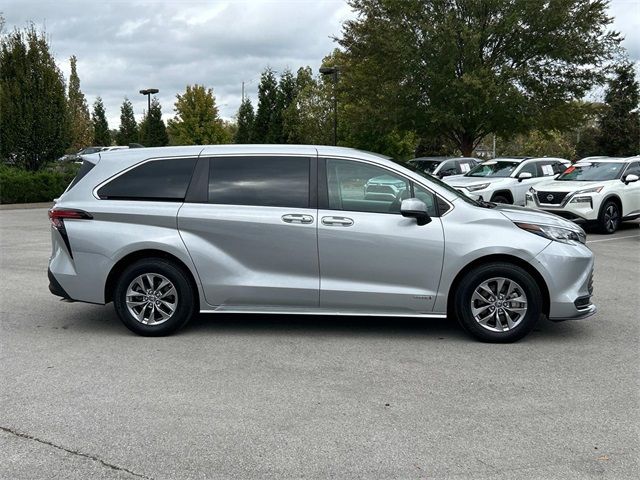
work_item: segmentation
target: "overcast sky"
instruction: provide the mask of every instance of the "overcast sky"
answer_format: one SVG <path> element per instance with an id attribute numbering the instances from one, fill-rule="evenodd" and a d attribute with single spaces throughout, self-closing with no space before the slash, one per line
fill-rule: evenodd
<path id="1" fill-rule="evenodd" d="M 316 72 L 322 58 L 336 46 L 331 37 L 339 34 L 342 22 L 353 15 L 344 0 L 234 0 L 214 1 L 104 0 L 100 1 L 42 0 L 3 0 L 0 10 L 6 19 L 6 28 L 23 27 L 30 21 L 47 31 L 53 52 L 67 80 L 69 75 L 69 56 L 76 54 L 81 87 L 91 105 L 97 96 L 103 96 L 111 129 L 118 127 L 120 106 L 125 95 L 132 101 L 139 120 L 147 100 L 137 92 L 143 88 L 153 87 L 161 89 L 159 95 L 165 119 L 172 116 L 176 93 L 182 93 L 186 85 L 197 83 L 212 87 L 222 116 L 231 120 L 240 105 L 242 81 L 246 82 L 246 90 L 255 105 L 259 75 L 267 65 L 277 71 L 310 65 Z M 640 63 L 640 0 L 612 0 L 610 12 L 615 19 L 614 27 L 626 37 L 624 44 L 633 60 Z"/>

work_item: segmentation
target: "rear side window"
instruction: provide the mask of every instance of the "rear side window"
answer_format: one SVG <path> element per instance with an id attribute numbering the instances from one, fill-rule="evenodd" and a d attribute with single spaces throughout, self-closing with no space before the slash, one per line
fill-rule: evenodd
<path id="1" fill-rule="evenodd" d="M 69 185 L 66 190 L 67 191 L 71 190 L 82 178 L 88 174 L 91 169 L 96 165 L 85 160 L 82 164 L 75 177 Z"/>
<path id="2" fill-rule="evenodd" d="M 169 201 L 183 201 L 197 160 L 198 159 L 180 159 L 158 160 L 147 162 L 122 174 L 98 190 L 98 196 L 102 199 Z"/>
<path id="3" fill-rule="evenodd" d="M 209 178 L 209 202 L 217 204 L 262 206 L 297 208 L 309 208 L 310 159 L 306 157 L 248 156 L 246 157 L 219 157 L 210 159 Z"/>

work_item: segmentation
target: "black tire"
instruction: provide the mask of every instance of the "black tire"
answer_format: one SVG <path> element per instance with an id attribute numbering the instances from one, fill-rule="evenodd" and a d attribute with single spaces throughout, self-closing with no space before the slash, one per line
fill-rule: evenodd
<path id="1" fill-rule="evenodd" d="M 505 204 L 512 204 L 508 197 L 502 194 L 497 194 L 492 197 L 491 202 Z"/>
<path id="2" fill-rule="evenodd" d="M 137 261 L 124 270 L 117 282 L 113 296 L 116 313 L 127 328 L 136 333 L 143 336 L 163 336 L 171 334 L 181 328 L 194 316 L 197 299 L 196 293 L 189 280 L 188 275 L 183 268 L 167 260 L 158 258 L 151 258 Z M 175 300 L 175 307 L 173 313 L 161 323 L 154 325 L 143 324 L 130 312 L 126 301 L 127 289 L 134 280 L 144 274 L 158 275 L 166 278 L 175 288 L 176 296 L 167 297 L 171 303 Z M 169 314 L 170 310 L 165 310 L 164 314 Z M 160 283 L 156 281 L 156 287 Z"/>
<path id="3" fill-rule="evenodd" d="M 618 204 L 612 200 L 607 200 L 602 206 L 598 218 L 598 227 L 601 232 L 605 234 L 612 234 L 619 228 L 621 220 L 621 213 Z"/>
<path id="4" fill-rule="evenodd" d="M 512 264 L 500 262 L 484 265 L 474 269 L 464 276 L 458 286 L 454 300 L 454 312 L 461 326 L 470 334 L 478 340 L 495 343 L 505 343 L 514 342 L 522 338 L 532 330 L 541 316 L 543 299 L 540 289 L 534 278 L 522 268 Z M 481 325 L 474 317 L 472 310 L 472 298 L 476 289 L 485 282 L 495 278 L 503 278 L 515 283 L 526 297 L 527 307 L 525 314 L 513 327 L 505 331 L 491 331 L 492 323 L 496 326 L 495 319 L 486 326 Z M 506 317 L 502 316 L 500 321 L 501 325 L 506 324 Z"/>

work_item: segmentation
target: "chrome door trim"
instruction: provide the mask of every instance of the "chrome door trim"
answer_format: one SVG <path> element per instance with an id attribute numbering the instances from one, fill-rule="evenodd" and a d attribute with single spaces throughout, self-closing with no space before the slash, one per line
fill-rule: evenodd
<path id="1" fill-rule="evenodd" d="M 332 226 L 349 227 L 354 224 L 354 220 L 350 218 L 346 217 L 338 216 L 326 216 L 321 218 L 322 224 L 328 226 Z"/>
<path id="2" fill-rule="evenodd" d="M 304 214 L 286 214 L 281 217 L 282 221 L 286 223 L 299 224 L 311 224 L 314 220 L 313 216 Z"/>
<path id="3" fill-rule="evenodd" d="M 236 313 L 241 314 L 245 313 L 254 314 L 280 314 L 303 315 L 314 315 L 357 316 L 388 317 L 399 318 L 422 318 L 447 319 L 447 313 L 387 313 L 339 310 L 303 309 L 263 309 L 250 308 L 244 309 L 231 306 L 229 307 L 223 305 L 215 309 L 201 309 L 198 313 L 205 314 L 217 314 Z"/>

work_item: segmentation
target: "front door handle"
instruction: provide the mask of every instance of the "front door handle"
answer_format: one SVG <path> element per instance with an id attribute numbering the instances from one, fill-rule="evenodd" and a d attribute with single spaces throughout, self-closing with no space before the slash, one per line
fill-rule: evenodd
<path id="1" fill-rule="evenodd" d="M 281 217 L 282 221 L 286 223 L 303 224 L 309 224 L 313 222 L 313 217 L 309 215 L 301 214 L 288 214 Z"/>
<path id="2" fill-rule="evenodd" d="M 323 217 L 321 222 L 325 225 L 330 226 L 337 226 L 348 227 L 353 225 L 354 223 L 353 219 L 345 217 L 329 216 L 331 217 Z"/>

